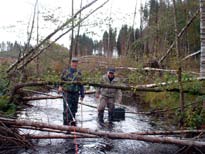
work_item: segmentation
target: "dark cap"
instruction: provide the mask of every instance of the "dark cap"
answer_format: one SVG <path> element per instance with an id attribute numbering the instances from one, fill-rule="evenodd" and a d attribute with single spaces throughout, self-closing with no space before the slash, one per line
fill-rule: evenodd
<path id="1" fill-rule="evenodd" d="M 71 62 L 78 62 L 79 61 L 77 57 L 72 57 Z"/>
<path id="2" fill-rule="evenodd" d="M 108 72 L 111 73 L 115 73 L 115 68 L 108 68 Z"/>

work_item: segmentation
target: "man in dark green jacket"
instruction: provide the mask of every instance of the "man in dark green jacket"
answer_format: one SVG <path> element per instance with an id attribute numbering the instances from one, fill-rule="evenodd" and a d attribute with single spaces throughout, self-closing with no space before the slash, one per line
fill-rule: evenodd
<path id="1" fill-rule="evenodd" d="M 77 111 L 79 98 L 79 94 L 80 96 L 81 101 L 82 101 L 84 97 L 84 87 L 83 85 L 69 84 L 64 84 L 64 85 L 59 87 L 59 92 L 63 92 L 63 124 L 66 125 L 76 125 L 75 119 L 75 115 Z M 64 70 L 61 76 L 61 79 L 64 81 L 72 82 L 73 81 L 80 81 L 81 79 L 81 72 L 77 70 L 78 63 L 78 59 L 75 57 L 73 57 L 71 61 L 71 67 Z"/>

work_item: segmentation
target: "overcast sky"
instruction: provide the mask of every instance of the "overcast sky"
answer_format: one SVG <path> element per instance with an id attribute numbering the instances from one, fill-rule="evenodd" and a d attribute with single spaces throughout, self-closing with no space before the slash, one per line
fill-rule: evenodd
<path id="1" fill-rule="evenodd" d="M 139 27 L 140 21 L 140 14 L 139 12 L 140 4 L 146 2 L 143 0 L 110 0 L 104 7 L 99 10 L 93 15 L 88 18 L 83 24 L 84 26 L 80 33 L 86 32 L 91 38 L 99 40 L 102 36 L 104 31 L 108 29 L 108 24 L 110 23 L 114 29 L 116 27 L 118 31 L 123 24 L 127 24 L 131 26 L 133 22 L 134 10 L 137 2 L 137 8 L 135 24 L 135 28 Z M 0 26 L 0 41 L 11 41 L 26 42 L 27 36 L 28 25 L 30 25 L 33 15 L 34 5 L 37 0 L 0 0 L 0 20 L 1 18 Z M 38 0 L 38 9 L 40 13 L 39 18 L 39 34 L 42 39 L 54 30 L 59 25 L 65 21 L 71 14 L 71 0 Z M 70 33 L 62 38 L 57 42 L 66 46 L 68 46 Z M 106 0 L 98 0 L 98 2 L 90 8 L 83 12 L 82 16 L 86 14 L 90 10 L 95 8 Z M 79 10 L 80 4 L 80 0 L 74 0 L 75 11 Z M 54 19 L 54 23 L 50 21 L 44 21 L 48 15 Z M 83 0 L 83 5 L 85 5 L 93 0 Z M 34 40 L 37 34 L 34 31 L 33 38 Z M 105 19 L 109 18 L 109 17 L 113 19 L 110 21 Z M 98 25 L 93 25 L 94 23 L 98 23 Z M 36 32 L 36 25 L 34 30 Z"/>

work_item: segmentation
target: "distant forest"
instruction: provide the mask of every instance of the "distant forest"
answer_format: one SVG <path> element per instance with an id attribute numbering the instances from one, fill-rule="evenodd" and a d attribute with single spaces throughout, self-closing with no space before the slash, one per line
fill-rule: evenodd
<path id="1" fill-rule="evenodd" d="M 104 54 L 109 57 L 112 57 L 114 49 L 118 54 L 120 56 L 128 56 L 133 57 L 136 61 L 143 57 L 149 57 L 153 59 L 158 59 L 166 53 L 166 51 L 175 39 L 173 7 L 172 3 L 168 0 L 167 1 L 161 0 L 150 0 L 143 6 L 141 6 L 140 13 L 141 14 L 140 27 L 134 29 L 134 24 L 133 26 L 129 26 L 125 23 L 118 32 L 116 28 L 110 25 L 108 30 L 103 33 L 102 39 L 98 41 L 91 38 L 85 34 L 74 37 L 74 42 L 77 52 L 74 54 L 80 56 L 88 55 L 92 55 L 94 50 L 95 52 L 101 55 Z M 180 49 L 181 56 L 185 56 L 188 54 L 198 51 L 200 48 L 200 20 L 198 15 L 188 29 L 180 39 L 179 45 Z M 199 1 L 191 0 L 176 0 L 177 14 L 177 22 L 179 31 L 186 25 L 189 20 L 195 13 L 199 8 Z M 14 57 L 26 46 L 21 44 L 16 41 L 15 43 L 7 42 L 0 42 L 0 51 L 10 51 L 15 52 Z M 67 51 L 69 50 L 63 47 Z"/>

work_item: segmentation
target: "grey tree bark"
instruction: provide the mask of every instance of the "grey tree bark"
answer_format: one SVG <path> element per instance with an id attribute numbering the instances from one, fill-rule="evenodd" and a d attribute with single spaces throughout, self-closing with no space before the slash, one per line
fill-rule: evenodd
<path id="1" fill-rule="evenodd" d="M 205 77 L 205 0 L 200 0 L 200 29 L 201 37 L 200 35 L 201 39 L 201 52 L 200 67 L 200 77 Z"/>

